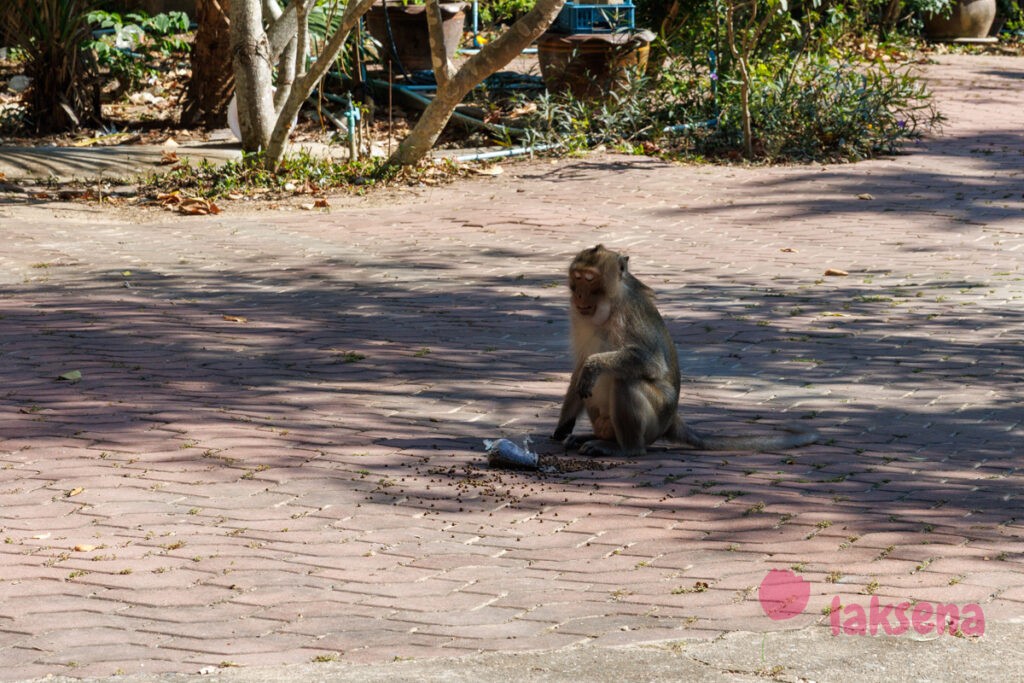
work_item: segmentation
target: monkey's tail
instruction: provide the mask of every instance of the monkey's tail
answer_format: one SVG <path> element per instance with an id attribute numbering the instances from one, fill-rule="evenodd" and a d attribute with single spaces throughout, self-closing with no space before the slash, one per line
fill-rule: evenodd
<path id="1" fill-rule="evenodd" d="M 794 448 L 815 443 L 821 438 L 818 432 L 812 429 L 787 426 L 782 428 L 789 434 L 720 436 L 704 434 L 680 422 L 666 434 L 665 438 L 678 443 L 685 443 L 699 450 L 718 451 L 765 451 Z"/>

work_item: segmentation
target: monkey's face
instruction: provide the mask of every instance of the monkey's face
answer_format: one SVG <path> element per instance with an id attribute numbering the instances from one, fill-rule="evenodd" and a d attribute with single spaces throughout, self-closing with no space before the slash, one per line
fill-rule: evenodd
<path id="1" fill-rule="evenodd" d="M 598 270 L 590 268 L 575 268 L 570 271 L 569 284 L 572 295 L 572 304 L 574 312 L 580 316 L 589 319 L 592 324 L 600 326 L 608 320 L 611 310 L 607 289 L 608 284 Z"/>

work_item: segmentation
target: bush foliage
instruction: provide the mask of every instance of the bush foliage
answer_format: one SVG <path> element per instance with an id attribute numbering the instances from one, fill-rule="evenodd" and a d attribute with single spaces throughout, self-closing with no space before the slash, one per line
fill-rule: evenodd
<path id="1" fill-rule="evenodd" d="M 31 79 L 31 85 L 25 93 L 25 119 L 32 130 L 43 134 L 74 129 L 85 123 L 98 121 L 100 116 L 99 85 L 95 57 L 84 45 L 92 35 L 87 15 L 92 3 L 87 0 L 14 0 L 6 18 L 11 22 L 10 35 L 23 56 L 25 74 Z"/>
<path id="2" fill-rule="evenodd" d="M 658 0 L 644 0 L 637 9 L 652 22 L 656 16 L 659 35 L 652 47 L 651 70 L 602 102 L 582 102 L 561 96 L 543 99 L 532 125 L 541 131 L 536 138 L 569 140 L 569 146 L 600 142 L 676 156 L 725 157 L 743 156 L 761 161 L 854 160 L 892 152 L 938 125 L 941 119 L 923 85 L 904 67 L 892 66 L 884 47 L 867 52 L 853 49 L 866 26 L 879 26 L 887 2 L 832 3 L 810 0 L 787 3 L 783 0 L 697 0 L 687 3 Z"/>
<path id="3" fill-rule="evenodd" d="M 528 141 L 558 142 L 571 149 L 603 143 L 676 157 L 746 158 L 763 161 L 854 160 L 892 152 L 938 125 L 941 120 L 924 86 L 893 55 L 886 41 L 904 41 L 917 30 L 920 13 L 947 11 L 952 0 L 635 0 L 638 24 L 656 30 L 647 75 L 635 76 L 623 88 L 599 101 L 582 101 L 559 95 L 545 95 L 536 100 L 536 113 L 515 125 L 529 128 Z M 187 46 L 180 36 L 189 23 L 184 15 L 111 14 L 98 11 L 98 0 L 13 0 L 16 34 L 32 82 L 21 119 L 38 134 L 70 129 L 100 120 L 99 94 L 102 81 L 118 80 L 118 93 L 141 86 L 169 51 L 181 52 Z M 530 8 L 533 0 L 481 0 L 480 11 L 483 22 L 505 23 Z M 1000 12 L 1010 29 L 1024 28 L 1019 0 L 999 0 Z M 106 35 L 93 36 L 96 28 L 107 28 Z"/>

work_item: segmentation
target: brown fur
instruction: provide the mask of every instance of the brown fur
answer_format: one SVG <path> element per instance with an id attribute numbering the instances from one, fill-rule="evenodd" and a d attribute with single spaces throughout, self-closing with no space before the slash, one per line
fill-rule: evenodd
<path id="1" fill-rule="evenodd" d="M 628 272 L 628 258 L 601 245 L 579 252 L 569 267 L 569 283 L 572 294 L 570 335 L 575 365 L 553 438 L 563 440 L 568 448 L 579 446 L 579 452 L 613 456 L 643 456 L 648 445 L 661 438 L 683 443 L 705 450 L 771 450 L 811 444 L 819 438 L 814 431 L 790 430 L 792 434 L 767 436 L 706 436 L 685 425 L 677 416 L 681 377 L 675 345 L 654 302 L 654 292 Z M 595 432 L 590 435 L 571 435 L 578 417 L 585 409 Z"/>

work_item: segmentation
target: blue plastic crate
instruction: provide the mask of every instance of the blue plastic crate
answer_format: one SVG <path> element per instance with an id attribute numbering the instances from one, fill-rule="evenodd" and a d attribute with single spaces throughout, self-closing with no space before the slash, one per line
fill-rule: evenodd
<path id="1" fill-rule="evenodd" d="M 620 30 L 629 30 L 635 28 L 635 6 L 628 1 L 621 4 L 601 5 L 579 4 L 567 1 L 551 28 L 555 32 L 571 34 L 608 33 Z"/>

